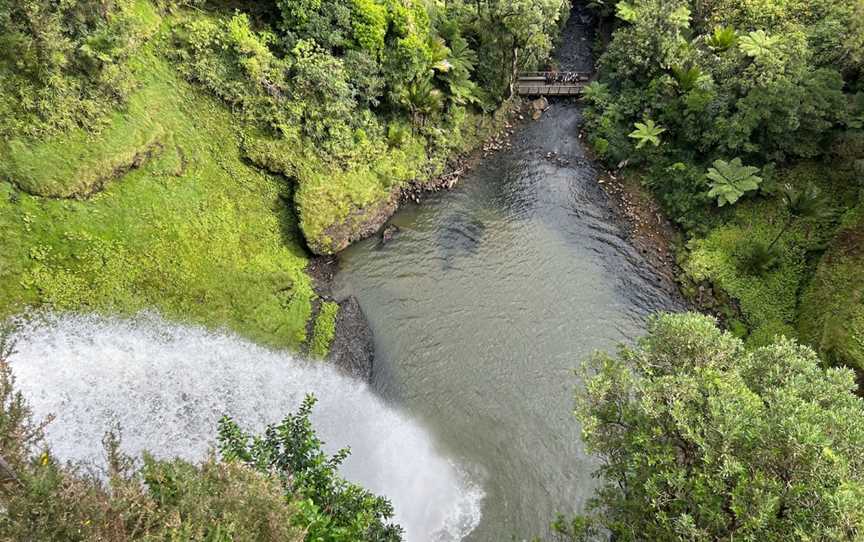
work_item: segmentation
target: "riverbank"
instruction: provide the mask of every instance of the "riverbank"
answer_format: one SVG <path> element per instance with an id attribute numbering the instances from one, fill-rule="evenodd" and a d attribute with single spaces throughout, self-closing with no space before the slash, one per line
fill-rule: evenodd
<path id="1" fill-rule="evenodd" d="M 663 280 L 664 288 L 672 295 L 684 300 L 680 282 L 682 270 L 677 257 L 684 241 L 682 233 L 668 218 L 660 205 L 653 196 L 642 184 L 638 176 L 621 171 L 609 171 L 601 167 L 601 172 L 597 181 L 614 203 L 624 222 L 629 238 Z M 579 137 L 585 139 L 584 130 Z M 594 158 L 599 167 L 600 162 Z"/>
<path id="2" fill-rule="evenodd" d="M 524 108 L 529 107 L 516 97 L 506 102 L 494 114 L 484 137 L 469 149 L 457 153 L 448 160 L 442 173 L 424 180 L 416 179 L 396 188 L 384 207 L 367 219 L 366 226 L 362 229 L 363 235 L 352 239 L 344 247 L 372 236 L 378 237 L 377 243 L 382 246 L 391 241 L 398 233 L 398 227 L 388 223 L 403 204 L 420 204 L 426 197 L 456 188 L 463 176 L 469 173 L 494 153 L 509 148 L 509 138 L 518 129 L 517 124 L 525 119 Z M 305 270 L 312 279 L 315 291 L 322 300 L 313 302 L 312 313 L 308 326 L 311 333 L 323 303 L 334 302 L 339 304 L 327 360 L 347 373 L 367 381 L 371 379 L 374 362 L 375 345 L 372 330 L 356 297 L 333 298 L 333 282 L 339 268 L 339 253 L 335 254 L 312 256 Z"/>

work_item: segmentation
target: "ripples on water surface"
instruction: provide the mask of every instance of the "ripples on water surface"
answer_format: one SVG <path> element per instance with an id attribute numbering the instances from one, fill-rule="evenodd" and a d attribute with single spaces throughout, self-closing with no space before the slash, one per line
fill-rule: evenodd
<path id="1" fill-rule="evenodd" d="M 392 220 L 401 230 L 387 246 L 372 238 L 349 249 L 341 256 L 341 271 L 337 277 L 339 294 L 356 294 L 372 324 L 376 339 L 375 387 L 385 397 L 396 402 L 429 425 L 450 454 L 471 467 L 486 491 L 481 524 L 467 539 L 494 542 L 543 534 L 556 513 L 578 510 L 592 491 L 591 464 L 580 447 L 578 425 L 572 417 L 572 391 L 577 382 L 571 369 L 596 348 L 608 349 L 639 335 L 650 312 L 676 307 L 646 262 L 626 238 L 578 138 L 581 111 L 573 104 L 555 103 L 542 119 L 517 130 L 512 149 L 484 159 L 476 170 L 464 177 L 455 191 L 430 197 L 422 206 L 407 206 Z"/>

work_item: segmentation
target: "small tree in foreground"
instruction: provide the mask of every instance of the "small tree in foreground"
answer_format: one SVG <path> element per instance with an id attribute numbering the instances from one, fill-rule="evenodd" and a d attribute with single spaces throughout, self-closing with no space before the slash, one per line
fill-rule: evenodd
<path id="1" fill-rule="evenodd" d="M 339 475 L 338 467 L 350 455 L 347 448 L 339 450 L 334 456 L 328 456 L 323 450 L 323 442 L 319 439 L 309 418 L 316 400 L 314 396 L 307 395 L 297 413 L 288 414 L 281 423 L 269 426 L 262 435 L 253 436 L 246 433 L 230 418 L 225 417 L 220 421 L 219 430 L 220 452 L 226 461 L 239 461 L 262 473 L 278 477 L 287 493 L 299 500 L 303 526 L 307 532 L 306 540 L 310 542 L 399 542 L 402 538 L 402 528 L 390 521 L 394 513 L 392 505 L 386 498 L 378 496 L 356 484 L 350 483 Z"/>
<path id="2" fill-rule="evenodd" d="M 587 540 L 612 535 L 615 541 L 720 540 L 729 541 L 864 540 L 864 400 L 854 394 L 855 384 L 851 370 L 836 368 L 822 369 L 814 351 L 782 337 L 773 345 L 747 352 L 738 338 L 717 329 L 714 319 L 694 314 L 656 316 L 650 323 L 648 335 L 633 348 L 623 348 L 617 357 L 598 353 L 585 364 L 585 387 L 577 393 L 577 415 L 583 426 L 583 437 L 589 451 L 602 460 L 598 475 L 603 480 L 586 515 L 569 522 L 559 520 L 555 527 L 566 539 Z"/>

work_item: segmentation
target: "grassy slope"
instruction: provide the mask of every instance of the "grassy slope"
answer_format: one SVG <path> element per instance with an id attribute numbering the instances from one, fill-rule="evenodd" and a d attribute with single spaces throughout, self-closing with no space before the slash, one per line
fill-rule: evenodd
<path id="1" fill-rule="evenodd" d="M 58 137 L 36 144 L 24 138 L 13 138 L 0 142 L 0 179 L 8 181 L 30 194 L 51 197 L 85 197 L 97 191 L 113 178 L 165 145 L 166 131 L 159 118 L 159 111 L 149 109 L 163 105 L 154 93 L 161 89 L 151 86 L 145 88 L 125 109 L 112 111 L 102 123 L 98 134 L 79 128 Z M 160 28 L 160 18 L 149 0 L 137 0 L 125 15 L 135 28 L 130 32 L 143 42 L 152 37 Z"/>
<path id="2" fill-rule="evenodd" d="M 824 353 L 829 361 L 845 363 L 856 369 L 860 374 L 864 374 L 864 210 L 860 210 L 849 218 L 848 224 L 833 242 L 820 263 L 813 279 L 802 297 L 799 327 L 801 337 Z"/>
<path id="3" fill-rule="evenodd" d="M 744 326 L 749 333 L 748 344 L 756 347 L 770 341 L 777 335 L 796 336 L 801 294 L 809 282 L 814 268 L 812 259 L 836 233 L 835 224 L 814 224 L 799 220 L 779 242 L 781 256 L 777 266 L 762 276 L 749 275 L 741 271 L 737 255 L 743 243 L 754 240 L 760 240 L 770 244 L 787 218 L 786 211 L 776 198 L 759 197 L 743 200 L 728 210 L 706 236 L 688 242 L 688 253 L 683 267 L 688 278 L 697 282 L 708 281 L 738 303 Z M 815 183 L 831 196 L 835 209 L 842 212 L 854 198 L 841 188 L 852 186 L 844 169 L 813 163 L 804 163 L 779 173 L 778 182 L 801 186 L 809 182 Z"/>
<path id="4" fill-rule="evenodd" d="M 162 150 L 140 167 L 111 182 L 104 191 L 85 201 L 44 199 L 16 190 L 9 182 L 0 182 L 0 277 L 0 317 L 16 313 L 26 305 L 46 304 L 60 310 L 87 310 L 126 314 L 153 307 L 168 317 L 213 326 L 226 326 L 250 338 L 271 345 L 297 347 L 304 341 L 314 293 L 308 276 L 302 271 L 307 263 L 284 182 L 244 164 L 231 114 L 220 103 L 189 86 L 151 47 L 136 63 L 142 85 L 123 114 L 113 119 L 110 128 L 84 146 L 91 151 L 65 155 L 67 168 L 89 167 L 91 156 L 116 151 L 115 134 L 162 133 Z M 35 171 L 42 166 L 46 178 L 56 176 L 40 157 L 81 141 L 75 135 L 29 144 L 30 153 L 16 157 L 16 166 Z M 0 162 L 9 163 L 8 147 L 0 157 Z"/>
<path id="5" fill-rule="evenodd" d="M 319 253 L 341 247 L 365 221 L 391 199 L 395 189 L 413 179 L 422 179 L 442 172 L 447 156 L 475 145 L 502 121 L 472 113 L 457 127 L 429 127 L 439 135 L 437 148 L 430 151 L 425 138 L 408 130 L 398 144 L 382 138 L 358 141 L 354 160 L 343 170 L 324 163 L 306 145 L 268 139 L 233 116 L 220 101 L 185 81 L 168 61 L 164 49 L 173 24 L 190 14 L 183 12 L 161 19 L 149 0 L 138 0 L 133 7 L 143 34 L 152 37 L 133 63 L 140 86 L 124 108 L 111 112 L 97 133 L 77 130 L 43 140 L 19 138 L 0 143 L 0 269 L 0 318 L 21 312 L 25 307 L 46 305 L 58 310 L 81 310 L 123 315 L 153 308 L 169 318 L 228 328 L 267 345 L 305 348 L 319 357 L 327 353 L 338 306 L 322 305 L 330 311 L 317 315 L 311 338 L 306 336 L 316 297 L 305 271 L 307 260 L 303 239 Z M 283 178 L 269 175 L 249 162 L 297 181 L 293 194 Z"/>

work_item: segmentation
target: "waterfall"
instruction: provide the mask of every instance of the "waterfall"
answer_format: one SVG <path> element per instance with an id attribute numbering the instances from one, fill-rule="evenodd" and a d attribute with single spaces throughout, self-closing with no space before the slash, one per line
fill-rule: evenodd
<path id="1" fill-rule="evenodd" d="M 364 383 L 344 376 L 323 362 L 306 362 L 286 353 L 266 349 L 227 333 L 207 331 L 199 327 L 171 324 L 150 313 L 127 319 L 74 315 L 48 315 L 23 324 L 16 334 L 16 351 L 10 361 L 19 386 L 38 417 L 57 415 L 46 431 L 49 443 L 57 457 L 71 461 L 104 462 L 100 438 L 116 422 L 121 426 L 124 452 L 139 454 L 145 449 L 161 459 L 176 456 L 192 460 L 204 457 L 215 443 L 216 425 L 223 413 L 233 417 L 245 430 L 261 430 L 266 424 L 280 421 L 286 413 L 296 410 L 306 393 L 314 393 L 319 399 L 311 418 L 329 453 L 348 445 L 352 453 L 341 469 L 344 477 L 392 500 L 397 521 L 406 531 L 406 541 L 456 541 L 467 535 L 479 523 L 482 491 L 461 468 L 438 450 L 431 436 L 420 424 L 383 403 Z"/>

